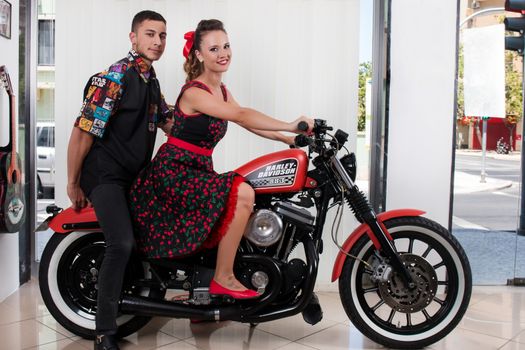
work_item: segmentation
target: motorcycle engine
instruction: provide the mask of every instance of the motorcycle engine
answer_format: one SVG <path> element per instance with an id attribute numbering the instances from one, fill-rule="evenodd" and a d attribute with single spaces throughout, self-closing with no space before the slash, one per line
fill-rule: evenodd
<path id="1" fill-rule="evenodd" d="M 281 217 L 272 211 L 267 209 L 259 209 L 250 216 L 244 235 L 249 241 L 258 246 L 263 247 L 271 246 L 279 240 L 282 234 L 283 224 Z"/>
<path id="2" fill-rule="evenodd" d="M 273 210 L 265 209 L 256 210 L 251 216 L 248 222 L 244 235 L 245 238 L 258 247 L 268 247 L 278 242 L 281 238 L 284 232 L 284 228 L 289 224 L 296 226 L 303 229 L 310 230 L 315 220 L 315 219 L 307 210 L 296 207 L 288 203 L 282 202 L 278 202 L 273 206 Z"/>

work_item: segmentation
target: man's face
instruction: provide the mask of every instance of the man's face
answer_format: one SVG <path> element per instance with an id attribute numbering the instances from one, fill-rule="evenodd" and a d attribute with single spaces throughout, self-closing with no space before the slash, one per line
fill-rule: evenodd
<path id="1" fill-rule="evenodd" d="M 135 31 L 129 34 L 133 49 L 144 59 L 150 64 L 154 61 L 158 60 L 162 55 L 164 51 L 166 43 L 166 26 L 164 22 L 152 20 L 146 20 L 139 24 Z"/>

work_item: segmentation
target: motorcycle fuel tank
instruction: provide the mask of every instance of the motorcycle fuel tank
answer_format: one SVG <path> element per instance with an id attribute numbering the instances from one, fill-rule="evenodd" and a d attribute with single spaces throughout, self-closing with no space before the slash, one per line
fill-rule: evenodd
<path id="1" fill-rule="evenodd" d="M 257 194 L 261 193 L 295 192 L 300 191 L 304 188 L 307 175 L 308 163 L 308 158 L 304 151 L 297 149 L 289 149 L 268 154 L 255 159 L 237 169 L 236 172 L 246 178 Z"/>

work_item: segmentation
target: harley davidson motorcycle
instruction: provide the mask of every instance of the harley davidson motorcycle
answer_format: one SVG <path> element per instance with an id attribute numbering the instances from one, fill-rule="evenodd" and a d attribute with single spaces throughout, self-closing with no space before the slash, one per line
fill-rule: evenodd
<path id="1" fill-rule="evenodd" d="M 332 281 L 338 281 L 340 298 L 348 317 L 361 332 L 372 340 L 390 348 L 421 348 L 440 340 L 453 330 L 465 313 L 471 296 L 471 270 L 466 254 L 456 239 L 442 226 L 422 216 L 424 212 L 412 209 L 393 210 L 375 214 L 365 196 L 355 184 L 356 170 L 355 156 L 343 146 L 349 136 L 340 129 L 332 135 L 325 121 L 317 119 L 311 136 L 300 135 L 296 137 L 296 147 L 262 156 L 236 169 L 255 189 L 256 203 L 235 260 L 235 274 L 241 282 L 263 294 L 258 299 L 239 301 L 227 297 L 215 298 L 208 293 L 217 251 L 202 251 L 190 257 L 173 260 L 149 260 L 140 256 L 133 256 L 128 266 L 120 302 L 119 335 L 126 336 L 140 329 L 154 316 L 216 321 L 228 320 L 256 324 L 302 313 L 305 321 L 313 325 L 322 319 L 322 310 L 314 290 L 320 256 L 323 252 L 322 230 L 331 226 L 332 239 L 340 249 L 333 268 Z M 43 299 L 50 312 L 60 324 L 73 333 L 86 338 L 94 338 L 98 271 L 106 245 L 92 208 L 77 211 L 50 206 L 47 211 L 52 215 L 46 223 L 55 231 L 44 250 L 40 265 L 39 282 Z M 343 210 L 347 204 L 360 224 L 341 245 L 336 241 Z M 183 297 L 165 298 L 168 290 L 184 291 Z M 330 208 L 336 212 L 333 224 L 326 223 Z M 308 146 L 308 153 L 299 148 Z"/>

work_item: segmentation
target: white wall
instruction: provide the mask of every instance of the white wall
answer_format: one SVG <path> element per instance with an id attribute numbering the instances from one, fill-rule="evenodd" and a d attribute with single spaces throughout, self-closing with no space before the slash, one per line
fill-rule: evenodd
<path id="1" fill-rule="evenodd" d="M 164 94 L 169 102 L 173 103 L 184 81 L 182 49 L 184 43 L 183 34 L 194 29 L 200 19 L 217 18 L 224 22 L 234 51 L 232 65 L 224 80 L 238 102 L 290 122 L 302 114 L 330 120 L 334 126 L 350 132 L 350 148 L 355 149 L 357 105 L 359 33 L 359 0 L 308 1 L 298 0 L 268 0 L 264 1 L 228 0 L 175 1 L 101 0 L 86 1 L 56 0 L 56 158 L 57 168 L 56 197 L 58 206 L 70 205 L 65 192 L 66 178 L 66 152 L 68 139 L 74 121 L 79 112 L 84 84 L 90 75 L 105 68 L 125 55 L 130 47 L 128 36 L 133 15 L 144 8 L 159 11 L 168 21 L 168 42 L 164 56 L 155 65 Z M 233 169 L 257 156 L 286 147 L 282 145 L 252 135 L 231 123 L 228 134 L 215 151 L 214 160 L 217 172 Z M 327 284 L 330 278 L 332 265 L 337 252 L 326 235 L 324 260 L 320 267 L 320 282 Z M 342 231 L 346 234 L 356 225 L 348 210 Z"/>
<path id="2" fill-rule="evenodd" d="M 392 0 L 390 109 L 388 143 L 387 200 L 387 209 L 404 208 L 417 208 L 427 211 L 427 216 L 437 221 L 446 227 L 448 225 L 450 206 L 450 184 L 452 164 L 452 146 L 454 115 L 454 95 L 456 44 L 456 27 L 457 1 L 409 0 Z"/>
<path id="3" fill-rule="evenodd" d="M 19 285 L 19 250 L 18 233 L 13 233 L 9 234 L 0 234 L 0 274 L 2 281 L 0 284 L 0 302 L 17 289 Z M 16 96 L 16 101 L 18 106 L 18 85 L 19 68 L 18 64 L 19 54 L 19 40 L 18 36 L 19 32 L 19 0 L 10 0 L 12 7 L 11 40 L 0 36 L 0 65 L 4 65 L 7 67 L 12 85 Z M 4 146 L 8 143 L 9 137 L 9 100 L 2 85 L 0 88 L 0 145 Z"/>

